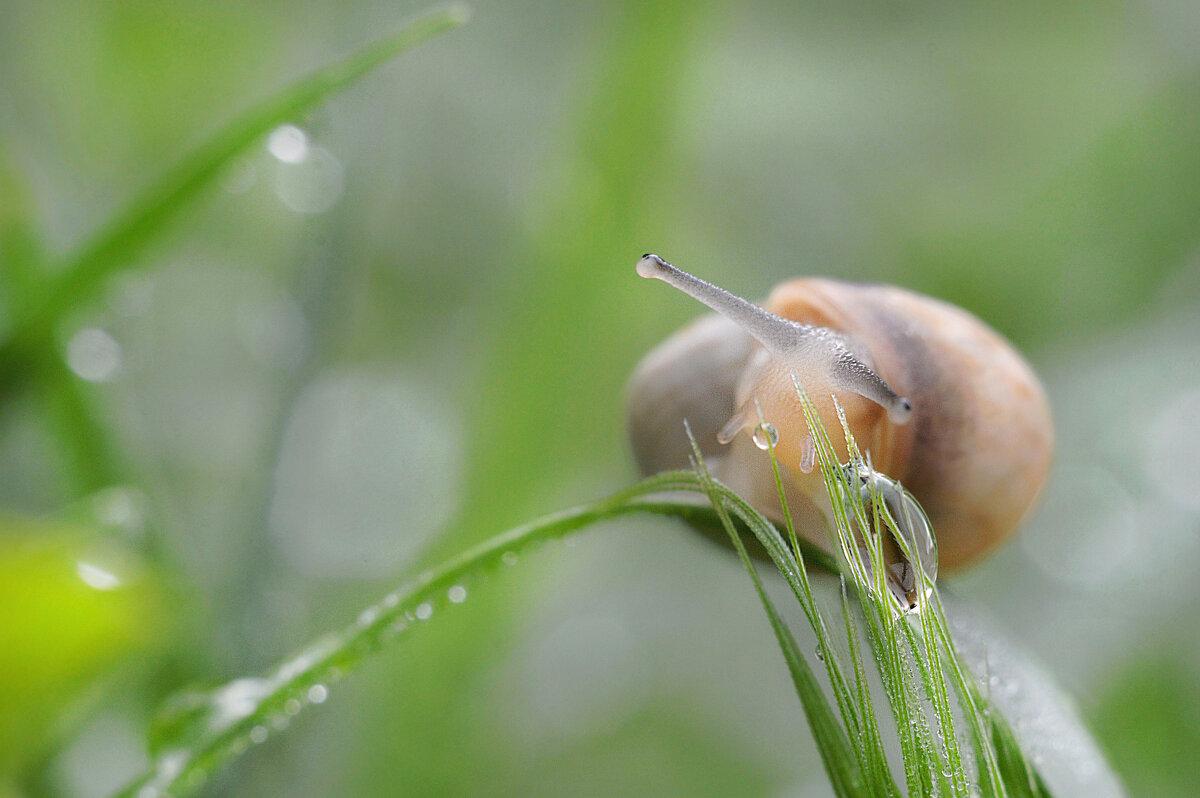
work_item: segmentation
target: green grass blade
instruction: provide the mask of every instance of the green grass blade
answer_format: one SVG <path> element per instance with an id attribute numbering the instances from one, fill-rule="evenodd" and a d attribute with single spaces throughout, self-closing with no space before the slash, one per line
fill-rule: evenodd
<path id="1" fill-rule="evenodd" d="M 65 310 L 89 299 L 112 272 L 127 267 L 132 256 L 165 227 L 174 216 L 219 174 L 225 163 L 277 125 L 295 119 L 373 69 L 431 37 L 461 25 L 469 16 L 463 5 L 429 11 L 395 33 L 319 69 L 251 107 L 194 150 L 112 220 L 63 264 L 58 279 L 45 289 L 44 297 L 21 317 L 18 328 L 0 349 L 0 362 L 7 362 L 12 355 L 7 349 L 41 339 Z"/>
<path id="2" fill-rule="evenodd" d="M 811 668 L 801 653 L 794 638 L 767 595 L 761 580 L 741 538 L 729 517 L 725 500 L 705 466 L 698 447 L 693 439 L 698 474 L 706 492 L 721 518 L 729 537 L 750 577 L 778 641 L 831 783 L 837 796 L 868 796 L 876 794 L 868 789 L 845 731 L 838 723 Z M 769 538 L 768 523 L 759 516 L 760 523 L 750 522 L 752 530 Z M 762 540 L 765 547 L 768 540 Z"/>
<path id="3" fill-rule="evenodd" d="M 603 500 L 548 516 L 501 534 L 428 571 L 361 612 L 355 622 L 339 632 L 321 638 L 262 677 L 239 678 L 215 690 L 175 698 L 176 711 L 170 712 L 160 725 L 172 731 L 158 743 L 151 769 L 119 793 L 123 796 L 170 794 L 176 798 L 196 792 L 215 772 L 270 735 L 287 727 L 295 715 L 308 705 L 325 700 L 327 686 L 379 650 L 399 641 L 407 628 L 430 618 L 439 607 L 451 607 L 464 597 L 471 576 L 512 563 L 530 546 L 561 537 L 601 521 L 639 512 L 693 518 L 698 507 L 691 500 L 671 499 L 671 493 L 703 490 L 695 473 L 675 472 L 654 476 Z"/>
<path id="4" fill-rule="evenodd" d="M 899 792 L 894 783 L 888 765 L 871 696 L 856 625 L 854 622 L 844 576 L 840 585 L 842 613 L 845 625 L 849 653 L 855 678 L 857 704 L 862 721 L 864 741 L 870 741 L 866 747 L 868 756 L 869 770 L 876 781 L 890 785 L 893 789 L 887 794 L 899 796 Z"/>

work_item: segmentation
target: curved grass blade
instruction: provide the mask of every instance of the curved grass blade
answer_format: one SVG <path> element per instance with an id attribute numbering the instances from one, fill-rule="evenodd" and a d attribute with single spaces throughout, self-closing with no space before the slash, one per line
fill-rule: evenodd
<path id="1" fill-rule="evenodd" d="M 551 515 L 501 534 L 426 572 L 360 613 L 355 623 L 312 644 L 264 676 L 236 679 L 210 692 L 178 695 L 158 725 L 169 733 L 157 746 L 151 768 L 118 795 L 143 798 L 168 794 L 176 798 L 196 792 L 216 771 L 274 733 L 285 729 L 307 705 L 324 702 L 331 684 L 375 652 L 401 638 L 406 629 L 463 600 L 472 575 L 515 563 L 523 551 L 534 545 L 565 536 L 597 522 L 635 513 L 675 516 L 692 523 L 718 523 L 713 507 L 697 504 L 684 492 L 704 492 L 702 481 L 692 472 L 669 472 L 652 477 L 600 501 Z"/>
<path id="2" fill-rule="evenodd" d="M 709 475 L 696 442 L 692 437 L 698 475 L 736 550 L 753 583 L 780 646 L 834 791 L 839 796 L 869 796 L 873 794 L 866 783 L 857 758 L 844 729 L 839 725 L 811 668 L 801 653 L 795 639 L 770 600 L 742 539 L 732 523 L 720 485 Z M 751 516 L 743 518 L 768 550 L 774 552 L 779 548 L 771 532 L 778 533 L 759 515 L 751 509 Z M 777 562 L 782 572 L 786 563 Z M 725 488 L 724 493 L 733 494 Z"/>
<path id="3" fill-rule="evenodd" d="M 42 340 L 66 309 L 88 299 L 111 273 L 127 266 L 131 256 L 164 228 L 175 215 L 219 174 L 225 163 L 277 125 L 296 118 L 368 72 L 431 37 L 464 24 L 469 15 L 465 6 L 456 5 L 427 12 L 395 33 L 319 69 L 261 101 L 223 127 L 144 192 L 61 265 L 58 279 L 44 289 L 41 301 L 33 304 L 20 318 L 16 329 L 0 347 L 0 363 L 7 362 L 29 345 Z"/>

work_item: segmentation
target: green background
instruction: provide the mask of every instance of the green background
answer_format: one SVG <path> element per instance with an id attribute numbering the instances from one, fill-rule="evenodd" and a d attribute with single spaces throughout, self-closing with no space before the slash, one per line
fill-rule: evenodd
<path id="1" fill-rule="evenodd" d="M 102 796 L 143 767 L 154 708 L 179 688 L 260 672 L 319 633 L 343 624 L 406 575 L 511 525 L 621 487 L 635 478 L 624 438 L 622 385 L 642 352 L 699 311 L 693 302 L 634 276 L 636 257 L 650 249 L 749 298 L 790 276 L 816 274 L 901 284 L 964 305 L 1016 342 L 1046 379 L 1060 428 L 1055 479 L 1021 537 L 948 587 L 995 617 L 1076 699 L 1133 795 L 1191 795 L 1200 778 L 1200 634 L 1200 98 L 1200 6 L 1167 0 L 1127 3 L 634 3 L 476 2 L 470 25 L 420 46 L 293 123 L 305 132 L 308 159 L 290 164 L 278 138 L 251 148 L 91 300 L 65 313 L 32 368 L 53 376 L 5 388 L 0 412 L 0 795 Z M 739 563 L 674 523 L 629 520 L 605 526 L 468 588 L 469 599 L 335 687 L 327 703 L 211 781 L 209 795 L 823 795 L 827 787 L 780 657 Z M 310 69 L 395 29 L 421 5 L 368 2 L 0 2 L 0 332 L 19 314 L 26 266 L 69 253 L 223 122 Z"/>

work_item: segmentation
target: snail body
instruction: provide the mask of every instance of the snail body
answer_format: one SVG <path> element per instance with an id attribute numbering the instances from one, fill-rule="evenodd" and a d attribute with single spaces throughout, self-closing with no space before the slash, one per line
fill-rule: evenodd
<path id="1" fill-rule="evenodd" d="M 796 386 L 800 384 L 811 398 L 842 462 L 848 460 L 833 397 L 842 405 L 852 434 L 875 470 L 903 484 L 925 510 L 935 535 L 940 570 L 952 570 L 973 562 L 1013 533 L 1039 493 L 1049 470 L 1053 435 L 1047 397 L 1036 375 L 1012 345 L 972 314 L 942 301 L 893 286 L 861 284 L 807 277 L 780 284 L 761 308 L 679 270 L 652 254 L 638 261 L 638 274 L 666 281 L 718 311 L 682 329 L 646 356 L 632 377 L 629 390 L 629 430 L 635 458 L 644 473 L 687 467 L 691 450 L 682 423 L 687 419 L 713 473 L 776 521 L 782 514 L 769 458 L 753 441 L 753 432 L 764 419 L 778 431 L 776 454 L 785 473 L 785 490 L 798 532 L 828 548 L 822 507 L 828 502 Z"/>

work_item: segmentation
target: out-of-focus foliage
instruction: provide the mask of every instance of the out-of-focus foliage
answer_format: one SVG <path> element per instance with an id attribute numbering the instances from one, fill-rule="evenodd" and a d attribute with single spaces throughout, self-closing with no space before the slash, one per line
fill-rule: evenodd
<path id="1" fill-rule="evenodd" d="M 8 517 L 59 517 L 98 486 L 133 485 L 143 531 L 114 539 L 145 577 L 109 594 L 81 587 L 73 564 L 98 533 L 88 523 L 14 522 L 0 544 L 6 585 L 49 590 L 77 622 L 55 625 L 34 671 L 18 632 L 52 604 L 17 605 L 0 619 L 0 699 L 3 730 L 21 737 L 1 754 L 0 794 L 102 796 L 147 764 L 143 736 L 166 693 L 259 671 L 429 563 L 516 522 L 608 492 L 633 478 L 623 439 L 622 383 L 641 352 L 696 312 L 688 301 L 644 289 L 632 263 L 650 248 L 748 297 L 791 275 L 818 273 L 903 284 L 963 304 L 1018 342 L 1048 381 L 1061 432 L 1056 480 L 1021 538 L 954 585 L 1036 653 L 1083 706 L 1133 789 L 1189 796 L 1196 778 L 1179 756 L 1200 742 L 1187 711 L 1198 689 L 1200 347 L 1200 9 L 1170 0 L 1075 5 L 848 2 L 838 5 L 486 2 L 469 26 L 407 54 L 250 149 L 182 215 L 146 243 L 95 300 L 71 307 L 0 397 L 0 506 Z M 329 701 L 211 783 L 212 795 L 809 794 L 825 781 L 758 604 L 734 558 L 666 522 L 623 522 L 481 585 L 460 608 L 333 690 Z M 396 29 L 417 3 L 90 0 L 0 4 L 0 336 L 53 268 L 220 125 L 305 72 Z"/>
<path id="2" fill-rule="evenodd" d="M 133 551 L 100 528 L 70 521 L 54 522 L 7 519 L 0 521 L 0 617 L 4 617 L 3 652 L 0 668 L 0 770 L 10 774 L 32 757 L 45 756 L 47 742 L 71 736 L 71 723 L 120 678 L 114 667 L 149 653 L 160 653 L 166 633 L 162 590 Z"/>

